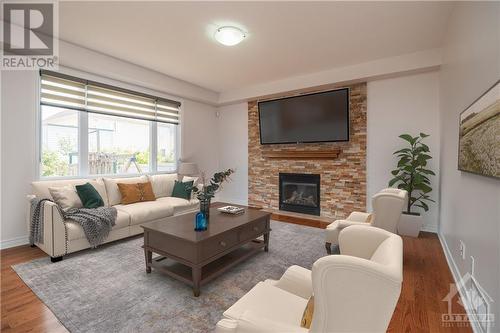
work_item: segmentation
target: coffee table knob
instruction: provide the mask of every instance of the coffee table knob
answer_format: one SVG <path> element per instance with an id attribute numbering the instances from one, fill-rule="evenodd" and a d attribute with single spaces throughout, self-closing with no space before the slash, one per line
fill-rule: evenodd
<path id="1" fill-rule="evenodd" d="M 222 247 L 225 247 L 226 245 L 227 244 L 223 241 L 221 241 L 220 244 Z"/>
<path id="2" fill-rule="evenodd" d="M 258 231 L 259 229 L 256 225 L 253 229 L 254 231 Z"/>

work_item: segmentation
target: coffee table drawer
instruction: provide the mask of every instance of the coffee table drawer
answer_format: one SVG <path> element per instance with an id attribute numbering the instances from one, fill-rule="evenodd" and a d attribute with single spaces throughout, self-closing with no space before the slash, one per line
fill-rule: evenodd
<path id="1" fill-rule="evenodd" d="M 201 258 L 204 260 L 214 256 L 224 251 L 238 243 L 238 238 L 236 232 L 230 232 L 225 234 L 211 238 L 203 242 L 201 249 Z"/>
<path id="2" fill-rule="evenodd" d="M 261 220 L 247 225 L 242 228 L 240 232 L 240 240 L 244 240 L 251 239 L 255 238 L 263 234 L 266 229 L 267 221 L 265 220 Z"/>

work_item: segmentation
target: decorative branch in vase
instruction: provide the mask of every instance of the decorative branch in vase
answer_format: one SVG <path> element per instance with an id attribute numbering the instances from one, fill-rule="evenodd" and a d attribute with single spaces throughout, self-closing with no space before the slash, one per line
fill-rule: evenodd
<path id="1" fill-rule="evenodd" d="M 227 169 L 227 170 L 215 173 L 212 177 L 207 183 L 204 173 L 202 173 L 201 180 L 202 188 L 195 186 L 192 187 L 192 191 L 196 196 L 200 202 L 200 211 L 204 213 L 206 219 L 209 220 L 209 215 L 211 199 L 215 196 L 215 194 L 221 187 L 222 183 L 230 179 L 229 176 L 235 172 L 233 169 Z"/>

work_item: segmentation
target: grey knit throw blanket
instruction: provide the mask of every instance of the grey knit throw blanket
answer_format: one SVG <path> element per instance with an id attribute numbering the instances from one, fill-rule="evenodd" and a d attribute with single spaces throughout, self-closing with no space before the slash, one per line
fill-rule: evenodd
<path id="1" fill-rule="evenodd" d="M 103 242 L 115 224 L 117 213 L 116 208 L 112 207 L 84 208 L 74 208 L 64 211 L 58 206 L 57 207 L 65 223 L 70 220 L 79 224 L 83 229 L 85 235 L 90 245 L 94 248 L 103 243 Z M 43 199 L 35 198 L 31 200 L 30 223 L 30 244 L 39 243 L 43 243 L 43 223 L 44 205 L 46 201 L 54 202 L 49 199 Z"/>

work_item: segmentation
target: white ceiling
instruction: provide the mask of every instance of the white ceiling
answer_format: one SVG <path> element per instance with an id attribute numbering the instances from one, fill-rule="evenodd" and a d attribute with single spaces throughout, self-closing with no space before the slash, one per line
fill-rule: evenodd
<path id="1" fill-rule="evenodd" d="M 60 2 L 59 31 L 61 39 L 128 61 L 218 92 L 241 88 L 256 84 L 363 62 L 440 47 L 449 14 L 453 6 L 450 2 L 180 2 L 120 2 Z M 212 37 L 215 27 L 232 23 L 248 31 L 248 36 L 239 46 L 227 47 L 217 44 Z"/>

